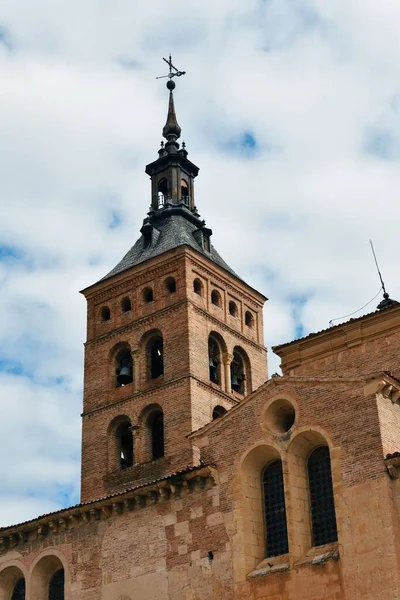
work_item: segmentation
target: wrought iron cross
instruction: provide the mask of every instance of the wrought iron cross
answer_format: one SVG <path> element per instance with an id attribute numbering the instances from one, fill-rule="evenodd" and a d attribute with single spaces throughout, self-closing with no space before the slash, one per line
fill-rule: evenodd
<path id="1" fill-rule="evenodd" d="M 172 63 L 172 58 L 170 54 L 169 56 L 169 60 L 163 57 L 163 60 L 168 64 L 169 68 L 169 72 L 167 75 L 163 76 L 156 77 L 156 79 L 164 78 L 168 78 L 171 79 L 174 77 L 179 77 L 186 74 L 186 72 L 184 71 L 179 71 Z"/>

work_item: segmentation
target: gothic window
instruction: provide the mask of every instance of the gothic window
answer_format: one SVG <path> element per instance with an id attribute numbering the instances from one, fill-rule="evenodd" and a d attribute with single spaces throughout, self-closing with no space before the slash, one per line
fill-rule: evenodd
<path id="1" fill-rule="evenodd" d="M 163 356 L 163 340 L 161 335 L 156 335 L 151 337 L 147 345 L 148 378 L 151 379 L 155 379 L 163 375 L 164 371 Z"/>
<path id="2" fill-rule="evenodd" d="M 64 600 L 64 569 L 60 569 L 54 573 L 50 580 L 49 585 L 49 589 L 48 600 Z"/>
<path id="3" fill-rule="evenodd" d="M 131 302 L 130 298 L 126 297 L 121 302 L 121 310 L 123 313 L 131 311 Z"/>
<path id="4" fill-rule="evenodd" d="M 106 306 L 101 309 L 101 319 L 103 322 L 108 321 L 110 320 L 111 316 L 110 308 L 107 306 Z"/>
<path id="5" fill-rule="evenodd" d="M 310 454 L 307 465 L 309 485 L 311 512 L 312 540 L 313 546 L 320 546 L 337 540 L 337 529 L 332 480 L 329 448 L 325 445 L 316 449 Z"/>
<path id="6" fill-rule="evenodd" d="M 116 386 L 120 387 L 124 386 L 133 382 L 133 371 L 132 356 L 130 350 L 126 349 L 120 351 L 117 355 L 116 360 Z"/>
<path id="7" fill-rule="evenodd" d="M 245 316 L 245 325 L 249 327 L 253 327 L 254 320 L 253 317 L 252 313 L 250 311 L 246 311 Z"/>
<path id="8" fill-rule="evenodd" d="M 165 286 L 169 294 L 170 293 L 171 294 L 176 292 L 176 280 L 172 277 L 168 277 L 165 282 Z"/>
<path id="9" fill-rule="evenodd" d="M 200 279 L 196 278 L 193 282 L 193 292 L 201 296 L 203 295 L 203 285 Z"/>
<path id="10" fill-rule="evenodd" d="M 210 335 L 208 344 L 209 356 L 209 375 L 210 381 L 219 385 L 221 384 L 221 353 L 219 345 L 217 341 Z"/>
<path id="11" fill-rule="evenodd" d="M 151 287 L 146 287 L 143 291 L 143 298 L 144 302 L 149 303 L 153 301 L 154 299 L 153 295 L 153 291 Z"/>
<path id="12" fill-rule="evenodd" d="M 231 382 L 231 389 L 240 394 L 245 394 L 245 370 L 244 361 L 242 356 L 240 352 L 236 349 L 234 349 L 232 362 L 230 366 Z"/>
<path id="13" fill-rule="evenodd" d="M 13 589 L 11 600 L 25 600 L 25 579 L 21 577 L 16 583 Z"/>
<path id="14" fill-rule="evenodd" d="M 232 316 L 237 317 L 238 313 L 238 309 L 236 304 L 235 302 L 231 300 L 229 303 L 228 308 L 229 306 L 229 314 Z"/>
<path id="15" fill-rule="evenodd" d="M 163 206 L 168 199 L 168 185 L 167 180 L 168 179 L 164 178 L 158 182 L 158 205 L 159 207 Z"/>
<path id="16" fill-rule="evenodd" d="M 163 412 L 160 410 L 156 410 L 151 413 L 148 420 L 148 425 L 150 430 L 151 438 L 151 446 L 152 460 L 158 459 L 164 456 L 164 423 Z"/>
<path id="17" fill-rule="evenodd" d="M 276 460 L 266 467 L 263 476 L 263 484 L 266 530 L 266 557 L 279 556 L 288 552 L 288 539 L 285 502 L 282 463 L 280 460 Z"/>
<path id="18" fill-rule="evenodd" d="M 212 415 L 212 419 L 215 420 L 223 416 L 227 411 L 225 408 L 219 405 L 218 405 L 214 407 Z"/>
<path id="19" fill-rule="evenodd" d="M 134 443 L 131 425 L 131 421 L 125 421 L 118 426 L 116 430 L 117 448 L 119 456 L 121 469 L 124 469 L 130 467 L 134 464 Z"/>
<path id="20" fill-rule="evenodd" d="M 181 182 L 181 196 L 182 202 L 184 202 L 187 206 L 189 203 L 189 191 L 188 182 L 184 179 L 182 179 Z"/>
<path id="21" fill-rule="evenodd" d="M 220 293 L 216 290 L 214 288 L 211 293 L 211 303 L 216 306 L 221 307 L 221 297 Z"/>

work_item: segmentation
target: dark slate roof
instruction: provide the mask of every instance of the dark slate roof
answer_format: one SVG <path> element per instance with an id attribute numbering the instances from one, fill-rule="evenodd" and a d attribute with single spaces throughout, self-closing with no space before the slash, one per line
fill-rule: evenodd
<path id="1" fill-rule="evenodd" d="M 211 230 L 204 228 L 204 222 L 184 208 L 180 207 L 173 210 L 166 209 L 161 219 L 158 215 L 153 215 L 153 218 L 145 219 L 144 224 L 151 223 L 151 240 L 147 245 L 143 234 L 134 245 L 122 259 L 101 281 L 103 281 L 132 267 L 180 246 L 187 245 L 199 252 L 236 277 L 240 279 L 221 257 L 211 243 L 209 252 L 205 250 L 201 242 L 201 238 L 197 234 L 203 231 L 211 235 Z"/>

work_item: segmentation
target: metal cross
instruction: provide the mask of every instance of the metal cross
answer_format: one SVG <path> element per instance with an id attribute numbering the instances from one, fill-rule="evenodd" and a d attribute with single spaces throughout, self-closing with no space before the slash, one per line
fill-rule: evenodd
<path id="1" fill-rule="evenodd" d="M 169 73 L 168 75 L 156 77 L 156 79 L 164 78 L 168 78 L 171 79 L 174 77 L 179 77 L 186 74 L 186 72 L 184 71 L 179 71 L 172 63 L 172 58 L 170 54 L 169 57 L 169 61 L 165 58 L 162 59 L 168 64 L 169 68 Z"/>

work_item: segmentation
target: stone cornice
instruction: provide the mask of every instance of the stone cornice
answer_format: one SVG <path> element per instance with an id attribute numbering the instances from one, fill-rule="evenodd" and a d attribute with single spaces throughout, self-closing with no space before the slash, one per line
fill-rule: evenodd
<path id="1" fill-rule="evenodd" d="M 84 343 L 84 346 L 100 344 L 114 337 L 118 337 L 122 333 L 132 331 L 145 325 L 157 321 L 166 314 L 178 311 L 182 306 L 188 305 L 188 299 L 183 299 L 169 306 L 162 308 L 147 316 L 143 316 L 131 323 L 127 324 L 91 339 Z"/>
<path id="2" fill-rule="evenodd" d="M 36 540 L 55 536 L 73 529 L 83 527 L 88 524 L 101 521 L 143 508 L 143 507 L 169 501 L 179 497 L 183 494 L 198 492 L 211 487 L 217 483 L 217 472 L 214 466 L 200 466 L 196 467 L 189 467 L 184 471 L 177 472 L 158 480 L 103 498 L 52 513 L 24 523 L 0 529 L 0 553 L 10 550 L 16 547 Z"/>
<path id="3" fill-rule="evenodd" d="M 261 353 L 263 352 L 267 353 L 267 348 L 257 343 L 243 335 L 242 333 L 234 329 L 224 322 L 197 305 L 191 301 L 189 301 L 190 304 L 196 312 L 204 317 L 209 321 L 217 325 L 224 331 L 226 331 L 239 338 L 244 342 L 252 347 Z"/>

